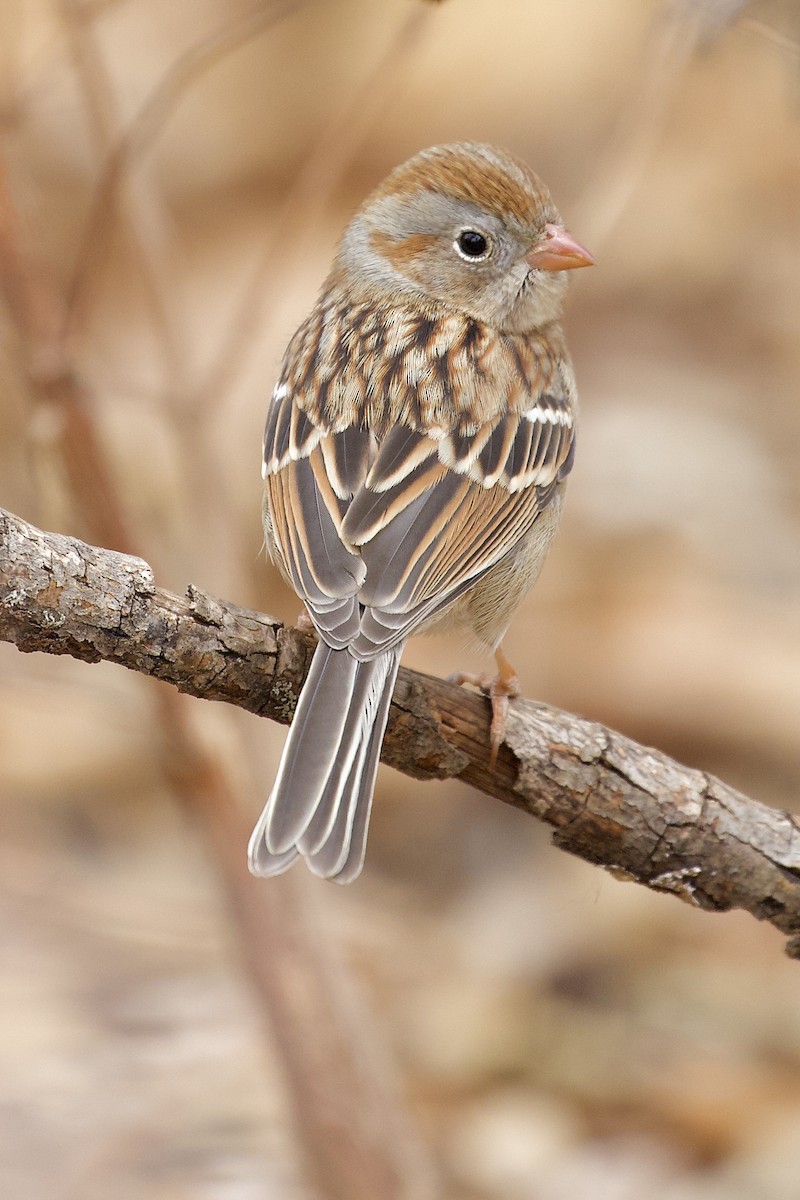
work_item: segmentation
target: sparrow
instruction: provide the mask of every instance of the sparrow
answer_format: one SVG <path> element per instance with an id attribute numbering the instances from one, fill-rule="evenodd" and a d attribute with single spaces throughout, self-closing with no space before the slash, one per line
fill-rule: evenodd
<path id="1" fill-rule="evenodd" d="M 492 753 L 502 741 L 508 697 L 517 694 L 517 678 L 500 645 L 512 615 L 537 577 L 558 524 L 575 448 L 577 405 L 574 377 L 559 320 L 570 270 L 592 264 L 591 254 L 568 233 L 545 186 L 525 164 L 501 148 L 466 142 L 427 148 L 391 172 L 361 206 L 341 237 L 332 268 L 313 309 L 288 344 L 267 414 L 263 452 L 265 538 L 269 552 L 303 603 L 319 639 L 271 791 L 249 843 L 249 868 L 256 875 L 280 874 L 301 856 L 314 874 L 346 884 L 362 870 L 376 773 L 402 648 L 410 635 L 442 625 L 465 628 L 495 653 L 499 674 L 480 681 L 492 697 Z"/>

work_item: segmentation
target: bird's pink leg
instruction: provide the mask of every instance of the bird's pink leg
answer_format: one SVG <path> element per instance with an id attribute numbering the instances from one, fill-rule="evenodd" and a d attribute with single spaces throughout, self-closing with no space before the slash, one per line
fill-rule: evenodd
<path id="1" fill-rule="evenodd" d="M 491 699 L 492 717 L 490 727 L 490 767 L 495 765 L 500 746 L 504 741 L 509 699 L 518 697 L 520 693 L 518 676 L 502 649 L 502 645 L 498 645 L 495 651 L 495 655 L 498 671 L 496 675 L 456 672 L 448 677 L 451 682 L 461 685 L 468 684 L 478 688 Z"/>

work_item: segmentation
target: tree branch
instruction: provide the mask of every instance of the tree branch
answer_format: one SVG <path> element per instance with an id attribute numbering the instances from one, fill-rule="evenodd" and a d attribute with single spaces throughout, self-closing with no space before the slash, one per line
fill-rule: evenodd
<path id="1" fill-rule="evenodd" d="M 789 936 L 787 954 L 800 958 L 800 823 L 795 816 L 751 800 L 704 772 L 686 767 L 594 722 L 522 699 L 511 705 L 506 740 L 494 769 L 489 766 L 487 705 L 483 699 L 449 683 L 403 669 L 396 685 L 382 759 L 405 773 L 421 779 L 455 777 L 554 826 L 554 844 L 614 873 L 712 912 L 742 908 Z M 140 559 L 86 545 L 76 539 L 41 531 L 0 509 L 0 639 L 15 643 L 21 651 L 66 654 L 87 661 L 109 660 L 163 680 L 193 696 L 226 702 L 288 724 L 313 651 L 313 638 L 262 614 L 214 599 L 192 585 L 184 599 L 156 587 L 150 567 Z"/>

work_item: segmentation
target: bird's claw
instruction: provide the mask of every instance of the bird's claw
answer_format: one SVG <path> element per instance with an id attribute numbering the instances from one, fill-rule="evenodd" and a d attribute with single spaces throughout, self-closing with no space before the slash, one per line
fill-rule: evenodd
<path id="1" fill-rule="evenodd" d="M 469 685 L 476 688 L 489 698 L 492 709 L 489 737 L 490 745 L 489 765 L 493 768 L 496 763 L 500 747 L 505 737 L 509 700 L 520 695 L 519 681 L 516 673 L 502 669 L 496 675 L 456 672 L 448 677 L 449 681 L 458 685 Z"/>

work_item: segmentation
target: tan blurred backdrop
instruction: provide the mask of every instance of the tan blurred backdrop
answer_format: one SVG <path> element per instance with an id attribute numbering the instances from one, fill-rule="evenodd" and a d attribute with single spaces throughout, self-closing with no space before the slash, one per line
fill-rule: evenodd
<path id="1" fill-rule="evenodd" d="M 435 6 L 403 0 L 244 4 L 244 0 L 4 0 L 0 8 L 0 77 L 5 169 L 26 260 L 67 315 L 60 345 L 82 381 L 132 527 L 162 586 L 182 592 L 189 583 L 292 620 L 298 607 L 261 555 L 259 451 L 265 405 L 285 341 L 312 302 L 347 214 L 391 166 L 428 143 L 465 138 L 505 143 L 544 176 L 571 230 L 596 253 L 596 267 L 573 280 L 567 323 L 582 400 L 582 428 L 565 521 L 543 577 L 506 640 L 525 693 L 608 723 L 773 804 L 800 809 L 800 23 L 795 3 L 658 5 L 654 0 L 452 0 Z M 348 891 L 308 879 L 307 888 L 373 1008 L 402 1093 L 449 1197 L 479 1200 L 788 1200 L 800 1195 L 800 978 L 775 932 L 739 915 L 712 917 L 621 883 L 552 849 L 534 821 L 456 785 L 423 785 L 382 769 L 365 876 Z M 116 668 L 20 654 L 0 645 L 0 1193 L 5 1197 L 241 1200 L 309 1196 L 273 1045 L 244 974 L 212 855 L 173 802 L 159 766 L 157 718 L 143 681 Z M 0 504 L 45 528 L 91 538 L 57 452 L 60 413 L 37 397 L 30 356 L 10 311 L 0 309 Z M 195 702 L 197 725 L 240 782 L 254 818 L 266 793 L 284 733 L 264 721 Z M 404 661 L 432 672 L 483 666 L 472 647 L 439 640 L 412 645 Z"/>

